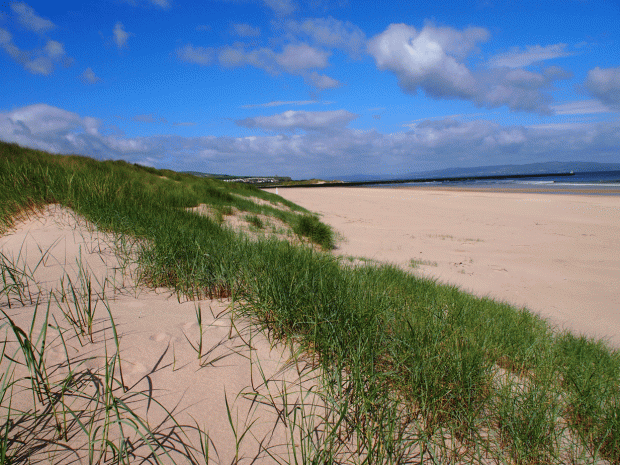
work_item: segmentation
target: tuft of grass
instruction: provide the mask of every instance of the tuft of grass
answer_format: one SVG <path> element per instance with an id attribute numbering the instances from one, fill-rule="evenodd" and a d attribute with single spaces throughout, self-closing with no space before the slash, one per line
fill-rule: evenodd
<path id="1" fill-rule="evenodd" d="M 408 265 L 412 268 L 416 268 L 422 265 L 423 266 L 430 266 L 437 267 L 439 263 L 435 261 L 425 260 L 411 259 Z"/>
<path id="2" fill-rule="evenodd" d="M 217 210 L 221 215 L 226 216 L 230 216 L 234 214 L 234 211 L 232 206 L 228 205 L 226 205 L 219 207 Z"/>
<path id="3" fill-rule="evenodd" d="M 317 216 L 309 215 L 306 215 L 299 217 L 297 224 L 292 228 L 297 235 L 305 237 L 309 239 L 313 242 L 320 245 L 325 250 L 332 250 L 335 246 L 334 237 L 331 229 L 320 221 Z"/>
<path id="4" fill-rule="evenodd" d="M 254 215 L 246 215 L 244 218 L 250 225 L 258 229 L 263 229 L 264 227 L 264 223 L 258 216 Z"/>

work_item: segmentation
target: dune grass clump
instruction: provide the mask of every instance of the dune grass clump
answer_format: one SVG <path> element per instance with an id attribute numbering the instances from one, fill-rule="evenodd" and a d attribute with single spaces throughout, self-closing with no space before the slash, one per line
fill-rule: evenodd
<path id="1" fill-rule="evenodd" d="M 370 262 L 348 267 L 333 255 L 272 237 L 254 240 L 186 210 L 205 203 L 220 211 L 234 208 L 248 215 L 266 215 L 283 219 L 298 234 L 327 250 L 334 248 L 334 233 L 315 216 L 273 195 L 253 188 L 118 162 L 99 162 L 81 157 L 54 156 L 8 144 L 0 144 L 0 224 L 7 229 L 19 213 L 53 202 L 70 207 L 102 228 L 135 238 L 137 274 L 143 283 L 156 287 L 166 286 L 187 297 L 231 298 L 239 314 L 248 317 L 272 337 L 297 347 L 321 373 L 322 413 L 311 419 L 302 405 L 286 410 L 287 421 L 305 428 L 299 436 L 292 434 L 291 463 L 587 463 L 620 462 L 620 353 L 602 342 L 555 331 L 547 322 L 530 312 L 487 299 L 476 298 L 452 287 L 421 279 L 391 265 Z M 3 271 L 4 286 L 0 302 L 26 300 L 25 281 L 9 267 Z M 9 456 L 15 440 L 10 437 L 11 411 L 4 409 L 0 423 L 0 453 Z M 11 404 L 12 371 L 3 373 L 2 406 Z M 82 306 L 83 312 L 73 320 L 85 328 L 84 339 L 88 339 L 89 308 Z M 33 390 L 46 394 L 45 382 L 35 376 Z M 204 354 L 199 340 L 192 340 L 199 358 Z M 269 205 L 254 203 L 252 196 L 267 201 Z M 8 329 L 11 322 L 4 317 L 1 324 Z"/>
<path id="2" fill-rule="evenodd" d="M 263 229 L 265 226 L 263 221 L 256 215 L 246 215 L 245 220 L 252 226 L 258 229 Z"/>
<path id="3" fill-rule="evenodd" d="M 420 266 L 431 266 L 436 267 L 438 266 L 438 262 L 434 261 L 426 260 L 415 259 L 411 259 L 408 265 L 412 268 L 417 268 Z"/>
<path id="4" fill-rule="evenodd" d="M 320 222 L 319 218 L 313 215 L 305 215 L 298 218 L 298 222 L 293 229 L 296 234 L 306 237 L 312 242 L 320 245 L 325 250 L 332 250 L 335 246 L 334 236 L 332 230 L 326 225 Z"/>

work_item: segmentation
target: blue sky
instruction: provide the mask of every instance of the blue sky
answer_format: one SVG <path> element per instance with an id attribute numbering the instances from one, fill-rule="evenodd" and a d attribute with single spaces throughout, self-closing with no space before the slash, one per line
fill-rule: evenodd
<path id="1" fill-rule="evenodd" d="M 56 153 L 77 153 L 101 159 L 120 159 L 161 168 L 242 175 L 288 175 L 294 178 L 331 177 L 357 174 L 402 174 L 444 168 L 570 160 L 620 163 L 620 7 L 615 0 L 487 0 L 415 2 L 389 2 L 338 0 L 162 0 L 0 1 L 0 139 Z"/>

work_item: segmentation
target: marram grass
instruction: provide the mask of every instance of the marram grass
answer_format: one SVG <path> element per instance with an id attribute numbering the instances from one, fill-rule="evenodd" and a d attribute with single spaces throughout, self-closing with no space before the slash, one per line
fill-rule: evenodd
<path id="1" fill-rule="evenodd" d="M 137 266 L 142 282 L 152 286 L 166 286 L 187 297 L 231 298 L 238 302 L 237 309 L 274 338 L 291 343 L 315 363 L 321 374 L 321 398 L 326 407 L 318 417 L 309 417 L 305 409 L 289 409 L 289 420 L 301 433 L 291 435 L 292 449 L 288 463 L 620 463 L 620 353 L 602 342 L 556 330 L 530 312 L 487 299 L 476 298 L 457 289 L 415 277 L 393 266 L 380 264 L 345 266 L 330 254 L 273 238 L 254 240 L 186 210 L 204 203 L 221 212 L 237 209 L 250 217 L 274 216 L 289 224 L 294 232 L 330 250 L 334 243 L 333 232 L 314 215 L 280 198 L 244 185 L 237 185 L 119 162 L 101 162 L 78 156 L 55 156 L 9 144 L 0 144 L 0 231 L 8 228 L 19 215 L 49 203 L 66 205 L 104 229 L 133 238 L 138 247 Z M 3 463 L 13 463 L 17 445 L 10 429 L 18 413 L 10 409 L 14 368 L 4 352 L 1 379 L 0 457 Z M 33 394 L 45 399 L 50 389 L 36 353 L 44 351 L 44 343 L 30 341 L 4 316 L 3 328 L 21 336 L 23 352 L 29 359 Z M 0 304 L 16 303 L 27 298 L 28 278 L 9 261 L 3 259 Z M 131 424 L 157 452 L 165 452 L 124 406 L 121 397 L 112 396 L 107 425 Z M 106 448 L 119 463 L 128 460 L 127 444 L 106 442 L 107 431 L 81 422 L 82 431 L 93 436 L 93 455 Z M 88 338 L 90 310 L 83 306 L 71 316 L 81 336 Z M 209 437 L 201 433 L 201 451 L 210 454 Z M 121 383 L 109 373 L 110 393 Z M 200 360 L 203 350 L 199 340 L 193 342 Z M 272 206 L 252 202 L 252 196 L 270 202 Z"/>

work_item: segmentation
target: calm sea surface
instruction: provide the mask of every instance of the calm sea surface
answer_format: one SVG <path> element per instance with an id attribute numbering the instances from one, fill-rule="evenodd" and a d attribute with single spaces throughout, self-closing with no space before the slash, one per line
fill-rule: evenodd
<path id="1" fill-rule="evenodd" d="M 489 180 L 444 181 L 417 183 L 389 184 L 375 186 L 385 188 L 395 188 L 421 186 L 452 187 L 460 187 L 482 189 L 486 188 L 493 189 L 520 190 L 535 191 L 547 193 L 575 193 L 597 195 L 620 195 L 620 171 L 598 171 L 591 172 L 576 173 L 572 176 L 551 176 L 547 177 Z"/>

